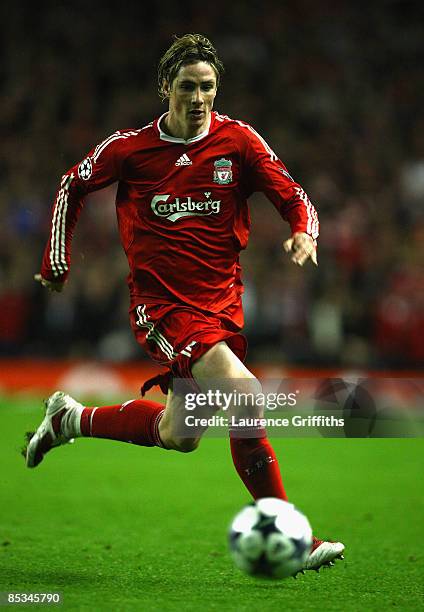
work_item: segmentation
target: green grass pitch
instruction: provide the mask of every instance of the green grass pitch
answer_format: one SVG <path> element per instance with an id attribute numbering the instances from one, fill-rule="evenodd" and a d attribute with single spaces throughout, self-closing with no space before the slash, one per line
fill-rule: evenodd
<path id="1" fill-rule="evenodd" d="M 307 514 L 318 536 L 341 539 L 346 545 L 346 559 L 334 567 L 278 582 L 254 579 L 243 575 L 233 566 L 227 550 L 226 533 L 230 519 L 249 499 L 233 468 L 226 439 L 205 439 L 197 452 L 185 455 L 110 441 L 78 439 L 74 444 L 54 450 L 36 470 L 27 470 L 19 453 L 24 432 L 39 423 L 42 412 L 39 399 L 9 399 L 4 396 L 0 402 L 0 475 L 1 483 L 0 526 L 0 591 L 62 592 L 64 610 L 153 610 L 296 611 L 309 610 L 423 610 L 424 556 L 423 439 L 273 439 L 289 497 Z"/>

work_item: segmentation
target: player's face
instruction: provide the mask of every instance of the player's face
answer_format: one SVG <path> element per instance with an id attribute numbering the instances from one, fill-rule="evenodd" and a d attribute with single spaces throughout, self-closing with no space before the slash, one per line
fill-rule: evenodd
<path id="1" fill-rule="evenodd" d="M 208 128 L 213 104 L 217 91 L 216 74 L 213 68 L 206 62 L 201 61 L 196 63 L 182 66 L 168 91 L 169 99 L 169 113 L 166 120 L 166 124 L 172 135 L 186 139 L 191 138 L 203 132 Z"/>

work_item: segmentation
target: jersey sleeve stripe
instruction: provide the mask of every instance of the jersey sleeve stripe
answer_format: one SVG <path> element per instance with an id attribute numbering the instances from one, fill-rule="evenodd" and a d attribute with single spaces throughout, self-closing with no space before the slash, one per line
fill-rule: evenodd
<path id="1" fill-rule="evenodd" d="M 316 239 L 319 234 L 319 225 L 317 213 L 309 198 L 303 189 L 299 187 L 296 187 L 296 192 L 300 199 L 303 203 L 306 209 L 307 215 L 307 232 L 312 238 Z"/>
<path id="2" fill-rule="evenodd" d="M 64 196 L 61 228 L 60 243 L 60 254 L 59 259 L 66 272 L 68 268 L 66 261 L 66 253 L 65 249 L 66 241 L 66 234 L 65 230 L 66 226 L 66 217 L 68 208 L 69 194 L 69 187 L 73 178 L 73 175 L 67 180 L 65 193 Z"/>
<path id="3" fill-rule="evenodd" d="M 62 185 L 63 185 L 65 178 L 64 176 L 61 183 L 61 187 L 58 193 L 54 209 L 52 223 L 49 258 L 51 267 L 54 274 L 56 276 L 63 273 L 59 265 L 59 270 L 56 266 L 55 249 L 56 234 L 58 223 L 58 215 L 61 208 L 63 189 Z"/>
<path id="4" fill-rule="evenodd" d="M 61 186 L 57 197 L 53 215 L 49 257 L 52 270 L 55 276 L 59 276 L 63 274 L 68 270 L 68 266 L 66 262 L 65 241 L 66 233 L 66 215 L 68 207 L 69 187 L 74 177 L 73 173 L 70 175 L 64 175 L 61 182 Z"/>

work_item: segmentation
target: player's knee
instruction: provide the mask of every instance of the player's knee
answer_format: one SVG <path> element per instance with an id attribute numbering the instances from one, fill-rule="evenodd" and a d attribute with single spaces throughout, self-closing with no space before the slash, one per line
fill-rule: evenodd
<path id="1" fill-rule="evenodd" d="M 163 437 L 162 440 L 165 447 L 170 450 L 173 450 L 184 453 L 188 453 L 192 452 L 197 449 L 200 443 L 200 438 L 192 438 L 170 437 Z"/>
<path id="2" fill-rule="evenodd" d="M 174 449 L 180 452 L 185 453 L 189 453 L 195 451 L 198 447 L 200 443 L 200 439 L 196 438 L 180 438 L 173 441 Z"/>

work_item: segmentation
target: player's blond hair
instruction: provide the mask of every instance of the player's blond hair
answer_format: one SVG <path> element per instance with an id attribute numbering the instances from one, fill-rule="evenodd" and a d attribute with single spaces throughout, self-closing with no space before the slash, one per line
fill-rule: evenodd
<path id="1" fill-rule="evenodd" d="M 200 34 L 187 34 L 181 37 L 175 36 L 175 40 L 171 46 L 164 54 L 160 60 L 158 67 L 158 91 L 161 98 L 163 99 L 167 97 L 165 83 L 171 86 L 181 67 L 181 66 L 202 61 L 209 63 L 216 73 L 217 85 L 219 85 L 220 78 L 224 72 L 224 67 L 217 54 L 216 50 L 208 38 Z"/>

